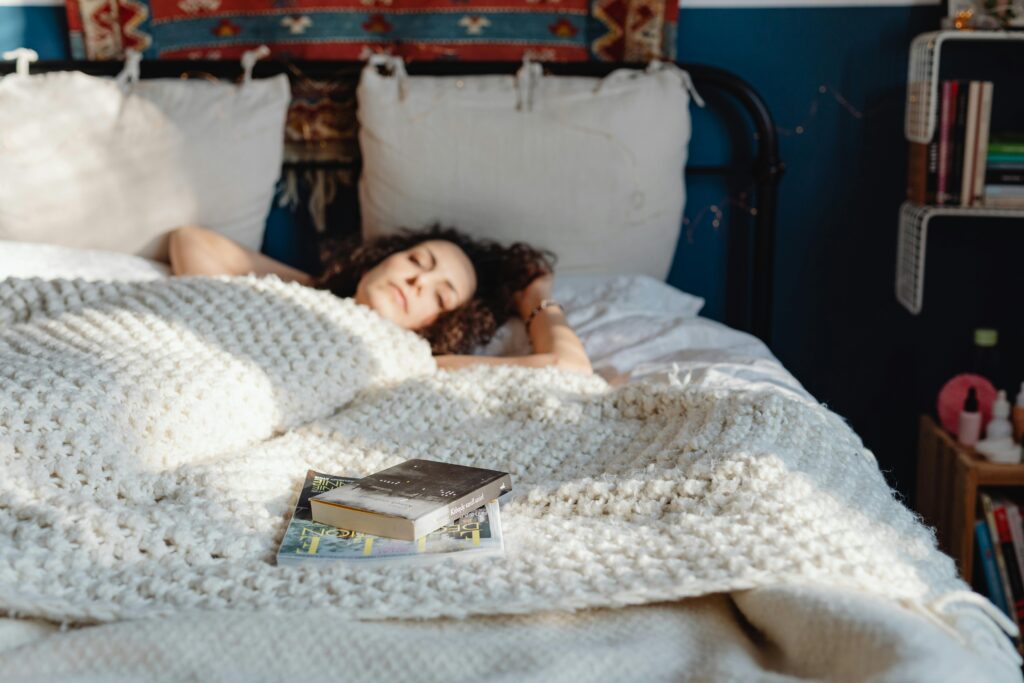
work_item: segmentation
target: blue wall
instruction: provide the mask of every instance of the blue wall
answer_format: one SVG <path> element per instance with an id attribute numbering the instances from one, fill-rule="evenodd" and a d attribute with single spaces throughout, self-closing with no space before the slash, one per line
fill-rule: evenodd
<path id="1" fill-rule="evenodd" d="M 0 7 L 0 53 L 17 47 L 28 47 L 37 51 L 42 59 L 64 59 L 68 57 L 66 16 L 63 5 L 55 6 L 17 6 L 5 5 Z"/>
<path id="2" fill-rule="evenodd" d="M 941 9 L 936 6 L 899 7 L 735 9 L 682 9 L 677 50 L 681 61 L 710 63 L 737 72 L 759 91 L 772 111 L 781 133 L 781 154 L 788 168 L 780 190 L 773 350 L 811 392 L 849 420 L 875 454 L 893 484 L 909 495 L 914 485 L 916 414 L 929 408 L 940 378 L 954 374 L 951 359 L 965 350 L 970 326 L 986 321 L 969 315 L 953 316 L 936 301 L 926 300 L 926 314 L 915 319 L 898 306 L 893 295 L 897 212 L 904 193 L 905 147 L 902 130 L 908 45 L 914 35 L 937 27 Z M 724 310 L 722 279 L 723 237 L 706 214 L 681 243 L 669 281 L 708 298 L 707 315 L 721 317 Z M 51 59 L 63 56 L 63 8 L 39 8 L 24 16 L 20 8 L 0 7 L 0 50 L 24 43 Z M 723 152 L 725 136 L 696 120 L 691 163 L 712 162 Z M 722 200 L 722 189 L 709 182 L 690 183 L 687 214 L 693 222 L 707 206 Z M 970 245 L 949 243 L 947 265 L 929 262 L 929 272 L 951 272 Z M 819 93 L 821 84 L 845 98 L 863 117 L 850 113 L 829 93 Z M 991 245 L 970 258 L 991 262 Z M 966 292 L 973 297 L 986 296 L 981 289 Z M 804 134 L 792 131 L 802 124 Z"/>
<path id="3" fill-rule="evenodd" d="M 787 168 L 780 185 L 772 350 L 815 396 L 852 422 L 898 489 L 910 494 L 914 481 L 914 444 L 918 398 L 894 390 L 906 380 L 891 374 L 896 328 L 914 324 L 893 298 L 897 211 L 904 194 L 905 146 L 902 131 L 908 47 L 914 35 L 938 27 L 939 7 L 900 7 L 735 9 L 682 9 L 678 48 L 681 61 L 708 63 L 732 70 L 746 79 L 765 99 L 780 132 L 780 152 Z M 682 289 L 699 293 L 708 298 L 707 316 L 721 317 L 724 299 L 720 281 L 710 276 L 721 266 L 723 237 L 706 221 L 694 231 L 692 243 L 682 242 L 670 280 Z M 707 205 L 722 199 L 722 188 L 693 187 L 686 212 L 693 219 Z M 842 107 L 832 94 L 839 93 L 863 118 Z M 701 158 L 701 140 L 693 140 L 692 159 Z"/>

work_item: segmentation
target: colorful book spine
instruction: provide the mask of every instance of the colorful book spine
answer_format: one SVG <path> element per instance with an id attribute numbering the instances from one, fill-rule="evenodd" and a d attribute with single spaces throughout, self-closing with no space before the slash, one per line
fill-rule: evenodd
<path id="1" fill-rule="evenodd" d="M 990 80 L 981 83 L 981 90 L 979 120 L 975 153 L 975 166 L 970 205 L 978 205 L 984 197 L 984 189 L 986 182 L 986 169 L 990 135 L 991 117 L 994 88 L 994 84 Z"/>
<path id="2" fill-rule="evenodd" d="M 1014 142 L 992 141 L 988 146 L 989 153 L 1000 154 L 1011 154 L 1024 155 L 1024 142 Z"/>
<path id="3" fill-rule="evenodd" d="M 1024 185 L 1024 167 L 1018 170 L 1014 169 L 1009 169 L 991 168 L 986 170 L 984 178 L 985 184 L 994 185 Z"/>
<path id="4" fill-rule="evenodd" d="M 948 204 L 957 206 L 961 204 L 962 181 L 964 168 L 965 146 L 967 134 L 967 124 L 969 93 L 969 82 L 959 82 L 955 102 L 955 114 L 951 142 L 952 146 L 951 151 L 948 187 L 949 197 Z"/>
<path id="5" fill-rule="evenodd" d="M 1022 519 L 1019 506 L 1016 503 L 1010 502 L 1005 503 L 1006 514 L 1014 550 L 1014 560 L 1017 566 L 1018 573 L 1022 578 L 1022 583 L 1024 583 L 1024 526 L 1022 526 Z"/>
<path id="6" fill-rule="evenodd" d="M 995 558 L 1000 581 L 1008 607 L 1014 607 L 1008 610 L 1008 614 L 1019 627 L 1019 622 L 1008 575 L 1005 559 L 1000 546 L 999 533 L 994 514 L 994 506 L 990 496 L 982 491 L 979 496 L 981 501 L 994 551 L 993 554 Z"/>
<path id="7" fill-rule="evenodd" d="M 987 161 L 992 164 L 1000 164 L 1014 166 L 1024 166 L 1024 154 L 993 153 L 990 151 L 987 156 Z"/>
<path id="8" fill-rule="evenodd" d="M 993 514 L 996 522 L 998 537 L 998 545 L 1006 566 L 1007 575 L 1010 586 L 1010 590 L 1007 601 L 1012 603 L 1016 612 L 1018 623 L 1024 618 L 1024 586 L 1016 559 L 1016 555 L 1010 530 L 1005 504 L 997 504 L 993 510 Z"/>
<path id="9" fill-rule="evenodd" d="M 975 524 L 975 538 L 977 543 L 989 599 L 998 608 L 1012 618 L 1013 616 L 1010 611 L 1004 595 L 1001 581 L 996 563 L 993 546 L 989 534 L 987 522 L 979 519 Z"/>
<path id="10" fill-rule="evenodd" d="M 1024 185 L 998 184 L 986 185 L 986 192 L 990 197 L 997 198 L 1020 198 L 1024 197 Z"/>
<path id="11" fill-rule="evenodd" d="M 955 103 L 958 86 L 957 81 L 943 81 L 939 125 L 939 158 L 937 176 L 937 204 L 944 205 L 948 203 L 949 177 L 951 142 L 955 110 Z"/>
<path id="12" fill-rule="evenodd" d="M 973 203 L 973 190 L 975 182 L 976 160 L 977 156 L 976 149 L 979 134 L 982 84 L 978 81 L 971 81 L 967 86 L 966 109 L 966 118 L 962 143 L 963 152 L 962 157 L 961 180 L 959 187 L 960 206 L 967 207 Z"/>

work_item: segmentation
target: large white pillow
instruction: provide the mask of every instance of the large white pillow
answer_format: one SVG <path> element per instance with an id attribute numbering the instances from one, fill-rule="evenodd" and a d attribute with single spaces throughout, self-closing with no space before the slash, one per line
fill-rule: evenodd
<path id="1" fill-rule="evenodd" d="M 165 256 L 167 232 L 183 224 L 198 223 L 253 249 L 259 249 L 282 160 L 284 120 L 291 93 L 285 75 L 240 84 L 176 79 L 143 80 L 123 86 L 113 79 L 94 77 L 78 72 L 55 72 L 29 76 L 13 74 L 0 79 L 0 239 L 51 243 L 72 247 L 112 250 L 154 258 Z"/>
<path id="2" fill-rule="evenodd" d="M 689 76 L 672 65 L 656 65 L 647 71 L 619 70 L 604 78 L 538 76 L 527 64 L 518 76 L 440 77 L 406 76 L 401 61 L 377 59 L 364 68 L 357 92 L 363 170 L 359 189 L 363 236 L 370 238 L 402 228 L 418 228 L 435 222 L 501 241 L 524 241 L 553 250 L 559 257 L 559 272 L 592 273 L 642 273 L 663 279 L 669 271 L 680 229 L 685 195 L 683 174 L 690 135 Z M 382 76 L 376 65 L 384 60 L 394 73 Z"/>

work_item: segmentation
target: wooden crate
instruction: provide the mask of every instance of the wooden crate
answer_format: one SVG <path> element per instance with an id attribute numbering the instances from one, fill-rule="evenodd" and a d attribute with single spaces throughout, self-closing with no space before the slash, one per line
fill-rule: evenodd
<path id="1" fill-rule="evenodd" d="M 964 580 L 970 584 L 973 571 L 974 543 L 974 522 L 982 517 L 978 500 L 978 489 L 1024 487 L 1024 464 L 997 464 L 986 461 L 970 448 L 961 445 L 929 416 L 922 416 L 920 423 L 917 475 L 917 492 L 916 509 L 926 522 L 935 528 L 940 549 L 954 559 Z"/>

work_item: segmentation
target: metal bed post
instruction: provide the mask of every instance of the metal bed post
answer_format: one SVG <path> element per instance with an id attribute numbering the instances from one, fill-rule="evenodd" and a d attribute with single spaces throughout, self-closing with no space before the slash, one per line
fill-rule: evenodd
<path id="1" fill-rule="evenodd" d="M 757 142 L 757 151 L 751 171 L 756 187 L 756 206 L 753 210 L 755 229 L 750 298 L 750 319 L 749 330 L 767 344 L 771 342 L 774 283 L 774 258 L 778 183 L 786 169 L 779 155 L 776 128 L 770 112 L 762 99 L 750 85 L 734 74 L 719 68 L 700 64 L 679 64 L 690 73 L 699 91 L 702 84 L 709 84 L 735 98 L 747 112 L 755 128 L 754 138 Z M 700 171 L 712 172 L 721 168 L 711 167 Z"/>

